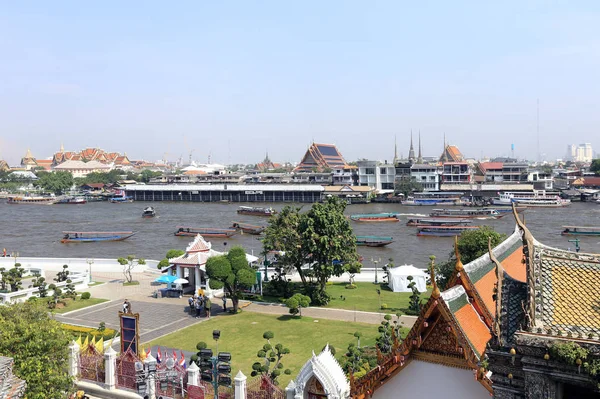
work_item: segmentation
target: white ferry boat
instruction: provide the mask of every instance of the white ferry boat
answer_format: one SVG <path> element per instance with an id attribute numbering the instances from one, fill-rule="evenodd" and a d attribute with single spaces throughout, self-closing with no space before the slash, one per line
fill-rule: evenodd
<path id="1" fill-rule="evenodd" d="M 544 191 L 546 190 L 536 190 L 538 191 L 526 192 L 507 192 L 499 193 L 499 198 L 492 198 L 492 204 L 495 205 L 508 206 L 514 203 L 520 206 L 535 207 L 561 207 L 570 205 L 570 200 L 561 198 L 555 194 L 549 194 Z"/>
<path id="2" fill-rule="evenodd" d="M 38 196 L 40 197 L 24 196 L 9 196 L 7 202 L 9 204 L 16 204 L 39 205 L 49 205 L 54 204 L 58 201 L 56 197 L 46 197 Z"/>

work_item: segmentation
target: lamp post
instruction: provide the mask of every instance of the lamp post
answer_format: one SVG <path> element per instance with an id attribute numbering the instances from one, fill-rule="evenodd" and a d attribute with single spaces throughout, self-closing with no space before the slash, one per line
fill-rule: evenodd
<path id="1" fill-rule="evenodd" d="M 11 255 L 12 258 L 14 258 L 14 263 L 16 267 L 17 259 L 19 257 L 19 253 L 17 252 L 12 252 Z"/>
<path id="2" fill-rule="evenodd" d="M 579 246 L 580 241 L 577 237 L 576 239 L 570 240 L 567 241 L 575 243 L 575 249 L 577 253 L 580 252 L 580 244 Z"/>
<path id="3" fill-rule="evenodd" d="M 380 258 L 376 259 L 372 258 L 371 261 L 374 263 L 375 267 L 375 275 L 374 284 L 378 284 L 378 270 L 377 266 L 378 264 L 381 260 Z"/>
<path id="4" fill-rule="evenodd" d="M 85 261 L 88 263 L 89 267 L 89 283 L 92 283 L 92 264 L 94 263 L 94 259 L 89 259 L 89 258 Z"/>

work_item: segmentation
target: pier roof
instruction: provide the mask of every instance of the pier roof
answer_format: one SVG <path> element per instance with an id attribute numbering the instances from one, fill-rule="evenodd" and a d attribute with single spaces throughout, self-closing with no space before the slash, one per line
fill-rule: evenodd
<path id="1" fill-rule="evenodd" d="M 319 185 L 295 184 L 270 184 L 258 185 L 254 184 L 244 185 L 218 184 L 189 184 L 151 185 L 127 185 L 123 188 L 127 191 L 267 191 L 271 192 L 276 191 L 294 191 L 317 192 L 322 192 L 325 190 L 323 186 Z"/>

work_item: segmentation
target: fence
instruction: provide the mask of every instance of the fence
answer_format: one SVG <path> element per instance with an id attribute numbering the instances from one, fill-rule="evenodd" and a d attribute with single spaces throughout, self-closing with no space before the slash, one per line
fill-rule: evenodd
<path id="1" fill-rule="evenodd" d="M 137 390 L 136 374 L 135 363 L 141 361 L 129 348 L 128 351 L 118 356 L 116 364 L 116 383 L 117 387 L 124 389 Z"/>
<path id="2" fill-rule="evenodd" d="M 105 364 L 104 355 L 98 351 L 98 350 L 94 345 L 90 344 L 87 347 L 83 348 L 79 354 L 79 364 L 78 362 L 79 369 L 78 374 L 80 379 L 103 383 L 105 382 Z"/>
<path id="3" fill-rule="evenodd" d="M 158 364 L 155 378 L 156 382 L 156 396 L 165 398 L 179 399 L 184 397 L 185 387 L 188 386 L 188 375 L 187 370 L 183 367 L 176 365 L 170 368 L 165 363 Z"/>
<path id="4" fill-rule="evenodd" d="M 246 390 L 247 394 L 247 399 L 285 399 L 285 393 L 278 386 L 274 385 L 270 378 L 262 376 L 260 376 L 248 382 Z"/>

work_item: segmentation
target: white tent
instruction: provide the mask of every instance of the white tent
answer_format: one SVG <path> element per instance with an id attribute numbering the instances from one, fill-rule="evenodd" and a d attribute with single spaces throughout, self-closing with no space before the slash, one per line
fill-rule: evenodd
<path id="1" fill-rule="evenodd" d="M 426 292 L 426 279 L 428 276 L 426 272 L 411 265 L 404 265 L 388 269 L 388 285 L 393 292 L 411 292 L 411 290 L 408 286 L 410 282 L 408 279 L 409 276 L 412 276 L 417 288 L 419 292 Z"/>

